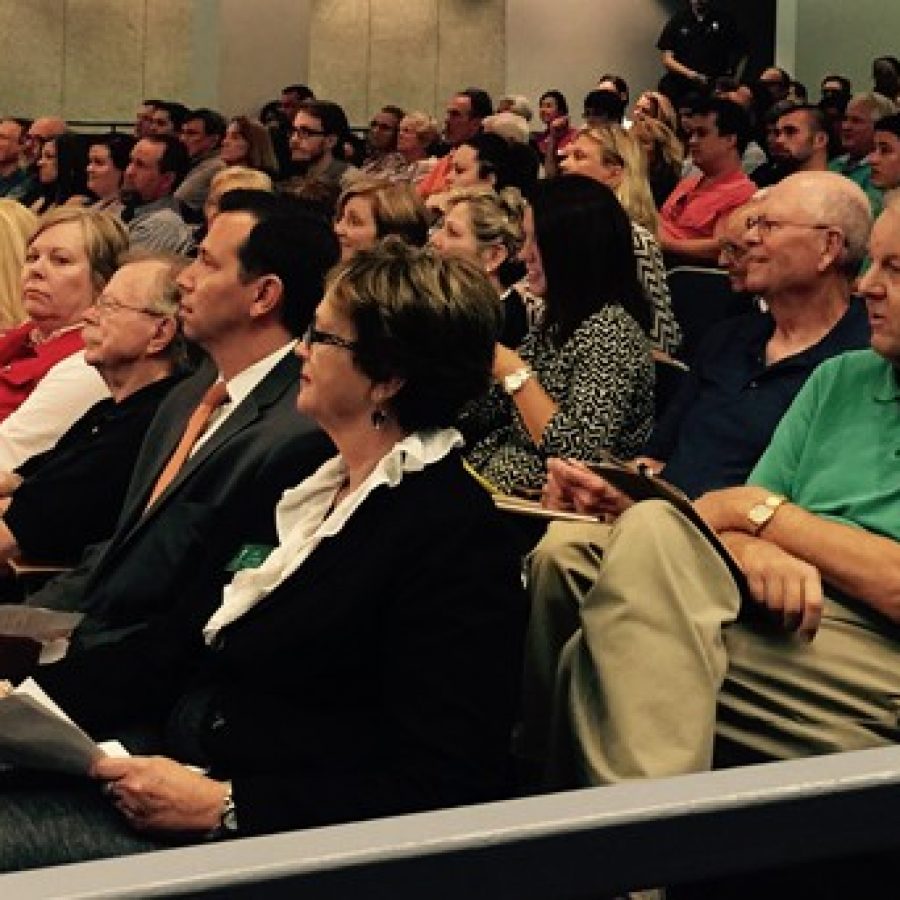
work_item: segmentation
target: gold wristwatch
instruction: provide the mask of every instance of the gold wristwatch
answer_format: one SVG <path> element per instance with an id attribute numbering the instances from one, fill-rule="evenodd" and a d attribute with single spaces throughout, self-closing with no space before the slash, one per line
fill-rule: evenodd
<path id="1" fill-rule="evenodd" d="M 758 536 L 764 528 L 773 517 L 780 506 L 786 502 L 786 498 L 782 495 L 772 494 L 765 498 L 763 502 L 756 504 L 747 512 L 747 518 L 754 527 L 753 534 Z"/>

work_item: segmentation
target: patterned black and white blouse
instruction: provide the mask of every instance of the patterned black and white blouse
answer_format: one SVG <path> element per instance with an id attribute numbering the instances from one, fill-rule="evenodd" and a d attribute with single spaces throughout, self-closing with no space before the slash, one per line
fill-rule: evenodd
<path id="1" fill-rule="evenodd" d="M 632 221 L 632 240 L 638 279 L 644 294 L 652 309 L 652 319 L 649 337 L 651 347 L 671 356 L 676 356 L 682 339 L 681 330 L 673 311 L 662 252 L 658 243 L 649 230 Z M 527 283 L 524 279 L 516 287 L 524 302 L 530 326 L 539 325 L 543 318 L 543 300 L 530 293 Z"/>
<path id="2" fill-rule="evenodd" d="M 632 223 L 632 237 L 637 266 L 637 275 L 644 293 L 652 308 L 653 316 L 649 337 L 652 348 L 673 356 L 677 353 L 681 340 L 681 331 L 672 309 L 663 256 L 658 242 L 647 229 L 636 223 Z"/>
<path id="3" fill-rule="evenodd" d="M 627 459 L 637 454 L 649 434 L 653 416 L 654 370 L 647 338 L 630 315 L 618 306 L 608 306 L 586 319 L 560 348 L 555 346 L 547 332 L 533 328 L 517 351 L 559 408 L 545 429 L 540 447 L 534 444 L 513 401 L 495 384 L 488 395 L 467 411 L 460 425 L 469 442 L 468 460 L 478 472 L 504 492 L 516 487 L 541 488 L 546 478 L 545 460 L 552 455 L 590 460 L 602 449 Z"/>

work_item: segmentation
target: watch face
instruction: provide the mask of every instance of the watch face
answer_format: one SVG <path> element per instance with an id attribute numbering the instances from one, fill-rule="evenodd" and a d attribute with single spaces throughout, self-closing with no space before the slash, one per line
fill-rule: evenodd
<path id="1" fill-rule="evenodd" d="M 758 504 L 751 508 L 747 515 L 751 522 L 758 525 L 764 524 L 771 516 L 774 512 L 773 508 L 764 504 Z"/>
<path id="2" fill-rule="evenodd" d="M 230 832 L 234 832 L 237 831 L 237 822 L 235 809 L 232 805 L 222 816 L 222 825 L 224 829 Z"/>

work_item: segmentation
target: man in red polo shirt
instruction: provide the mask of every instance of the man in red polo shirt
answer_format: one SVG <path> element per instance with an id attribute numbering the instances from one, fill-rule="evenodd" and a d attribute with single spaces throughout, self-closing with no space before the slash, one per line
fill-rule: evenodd
<path id="1" fill-rule="evenodd" d="M 749 122 L 743 110 L 731 101 L 716 97 L 695 101 L 684 126 L 689 135 L 688 145 L 694 166 L 700 170 L 700 174 L 686 176 L 674 189 L 660 212 L 660 243 L 669 261 L 715 264 L 718 254 L 718 244 L 714 234 L 719 220 L 747 202 L 755 192 L 757 186 L 742 172 L 741 159 L 750 134 Z"/>

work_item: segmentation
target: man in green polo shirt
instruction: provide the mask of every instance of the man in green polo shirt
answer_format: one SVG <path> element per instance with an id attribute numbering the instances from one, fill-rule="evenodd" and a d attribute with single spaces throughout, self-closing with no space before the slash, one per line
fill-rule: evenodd
<path id="1" fill-rule="evenodd" d="M 900 742 L 900 335 L 900 200 L 893 200 L 876 223 L 870 242 L 871 267 L 861 283 L 872 328 L 871 347 L 824 362 L 812 375 L 791 406 L 745 485 L 703 495 L 695 507 L 724 543 L 748 579 L 750 597 L 743 602 L 720 556 L 684 516 L 662 501 L 639 502 L 620 517 L 604 552 L 602 576 L 587 595 L 582 613 L 582 632 L 570 643 L 566 657 L 566 711 L 571 737 L 568 779 L 597 784 L 638 776 L 659 776 L 703 769 L 716 764 L 735 764 L 873 747 Z"/>

